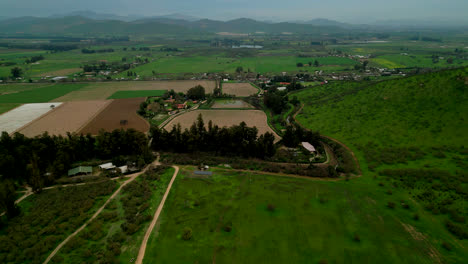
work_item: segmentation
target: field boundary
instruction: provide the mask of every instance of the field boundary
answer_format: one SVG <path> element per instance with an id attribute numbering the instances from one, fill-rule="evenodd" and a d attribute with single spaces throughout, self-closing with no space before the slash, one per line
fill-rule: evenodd
<path id="1" fill-rule="evenodd" d="M 97 111 L 94 115 L 89 118 L 87 122 L 86 122 L 80 127 L 76 130 L 76 132 L 78 135 L 80 131 L 85 127 L 104 110 L 112 103 L 113 99 L 109 99 L 111 100 L 105 100 L 108 101 L 102 108 Z"/>

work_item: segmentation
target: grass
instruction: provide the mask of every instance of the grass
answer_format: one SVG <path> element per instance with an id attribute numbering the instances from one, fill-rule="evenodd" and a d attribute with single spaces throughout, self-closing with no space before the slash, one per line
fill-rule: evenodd
<path id="1" fill-rule="evenodd" d="M 444 231 L 442 223 L 437 219 L 429 215 L 410 199 L 404 191 L 395 190 L 391 196 L 387 194 L 385 188 L 379 188 L 378 181 L 367 177 L 350 181 L 328 182 L 216 170 L 213 177 L 205 178 L 194 178 L 190 169 L 185 169 L 178 177 L 166 203 L 159 228 L 150 238 L 145 257 L 144 263 L 186 263 L 191 262 L 206 263 L 215 261 L 219 263 L 317 263 L 321 260 L 326 260 L 330 263 L 367 262 L 372 263 L 435 263 L 438 256 L 445 263 L 457 263 L 468 257 L 467 252 Z M 441 249 L 440 240 L 447 241 L 455 247 L 451 252 Z M 190 240 L 181 239 L 185 228 L 192 229 L 192 236 Z M 411 209 L 404 209 L 400 204 L 401 199 L 409 204 Z M 412 236 L 422 231 L 425 237 L 421 240 Z M 391 209 L 386 206 L 389 201 L 396 203 L 396 209 Z M 412 218 L 415 212 L 421 216 L 418 222 Z M 433 258 L 429 253 L 431 249 L 435 253 Z M 412 227 L 416 232 L 410 233 Z"/>
<path id="2" fill-rule="evenodd" d="M 15 108 L 20 105 L 22 104 L 14 103 L 0 103 L 0 114 L 2 114 L 9 111 L 10 110 Z"/>
<path id="3" fill-rule="evenodd" d="M 139 91 L 118 91 L 108 98 L 109 99 L 118 99 L 133 98 L 144 97 L 161 96 L 168 91 L 164 90 L 141 90 Z"/>
<path id="4" fill-rule="evenodd" d="M 22 91 L 15 93 L 0 95 L 0 103 L 41 103 L 50 101 L 62 96 L 70 92 L 78 90 L 86 86 L 88 84 L 54 84 L 56 85 L 43 86 L 39 86 L 38 88 Z"/>

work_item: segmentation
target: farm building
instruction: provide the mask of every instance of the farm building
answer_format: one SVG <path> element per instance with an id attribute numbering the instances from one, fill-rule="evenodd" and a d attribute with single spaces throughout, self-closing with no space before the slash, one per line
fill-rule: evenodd
<path id="1" fill-rule="evenodd" d="M 121 172 L 123 174 L 127 173 L 129 171 L 128 166 L 125 165 L 125 166 L 118 167 L 118 168 Z"/>
<path id="2" fill-rule="evenodd" d="M 108 170 L 116 168 L 116 166 L 112 164 L 112 162 L 108 163 L 107 163 L 99 165 L 99 168 L 103 170 Z"/>
<path id="3" fill-rule="evenodd" d="M 301 143 L 303 147 L 307 150 L 312 153 L 316 153 L 316 151 L 315 147 L 308 142 L 303 142 Z"/>
<path id="4" fill-rule="evenodd" d="M 284 91 L 288 88 L 286 87 L 278 87 L 277 90 L 280 91 Z"/>
<path id="5" fill-rule="evenodd" d="M 79 167 L 71 169 L 68 172 L 68 176 L 72 176 L 84 174 L 91 174 L 92 172 L 92 167 L 86 166 L 79 166 Z"/>

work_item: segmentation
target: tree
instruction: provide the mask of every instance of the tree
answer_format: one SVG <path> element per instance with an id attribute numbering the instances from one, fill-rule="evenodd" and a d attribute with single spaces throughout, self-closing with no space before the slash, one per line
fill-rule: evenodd
<path id="1" fill-rule="evenodd" d="M 242 66 L 238 66 L 236 69 L 236 73 L 242 73 L 243 71 L 243 67 Z"/>
<path id="2" fill-rule="evenodd" d="M 7 218 L 11 218 L 19 214 L 19 208 L 16 206 L 15 201 L 15 190 L 14 186 L 12 182 L 8 180 L 3 181 L 5 182 L 0 183 L 0 210 L 1 212 L 5 211 Z"/>
<path id="3" fill-rule="evenodd" d="M 30 172 L 30 183 L 32 188 L 35 193 L 40 193 L 42 190 L 44 182 L 43 178 L 41 177 L 41 173 L 39 167 L 39 159 L 37 154 L 33 152 L 31 159 L 30 164 L 28 164 L 28 169 Z"/>
<path id="4" fill-rule="evenodd" d="M 314 66 L 317 67 L 319 67 L 320 64 L 319 63 L 316 59 L 314 62 Z"/>
<path id="5" fill-rule="evenodd" d="M 205 89 L 203 86 L 199 85 L 198 85 L 194 87 L 189 89 L 187 92 L 187 97 L 190 99 L 196 100 L 205 99 Z"/>
<path id="6" fill-rule="evenodd" d="M 23 71 L 22 69 L 18 67 L 15 67 L 11 69 L 11 73 L 14 79 L 15 78 L 21 77 L 22 73 L 23 75 Z"/>
<path id="7" fill-rule="evenodd" d="M 299 62 L 295 65 L 298 67 L 302 67 L 305 65 L 303 63 Z"/>

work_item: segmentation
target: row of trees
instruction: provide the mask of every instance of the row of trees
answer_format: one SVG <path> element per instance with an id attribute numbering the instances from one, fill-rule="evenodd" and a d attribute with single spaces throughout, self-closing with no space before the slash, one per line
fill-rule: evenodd
<path id="1" fill-rule="evenodd" d="M 21 134 L 17 133 L 11 138 L 5 131 L 0 138 L 0 179 L 2 182 L 6 179 L 21 183 L 25 182 L 30 184 L 34 191 L 39 192 L 43 186 L 53 184 L 55 180 L 67 174 L 73 163 L 95 159 L 111 159 L 117 156 L 137 156 L 147 162 L 151 161 L 152 155 L 148 147 L 148 140 L 145 134 L 132 129 L 127 130 L 116 130 L 112 132 L 102 132 L 96 137 L 71 134 L 65 137 L 59 136 L 51 136 L 46 134 L 33 138 L 28 138 Z"/>
<path id="2" fill-rule="evenodd" d="M 156 126 L 151 127 L 150 133 L 152 140 L 151 146 L 155 150 L 169 151 L 181 153 L 202 152 L 211 152 L 217 155 L 229 155 L 247 157 L 254 157 L 263 159 L 274 155 L 276 151 L 274 134 L 270 133 L 258 136 L 258 129 L 255 127 L 249 127 L 243 122 L 237 125 L 228 128 L 224 127 L 221 128 L 209 121 L 207 129 L 201 115 L 199 115 L 196 122 L 188 129 L 182 130 L 180 124 L 167 131 Z"/>

